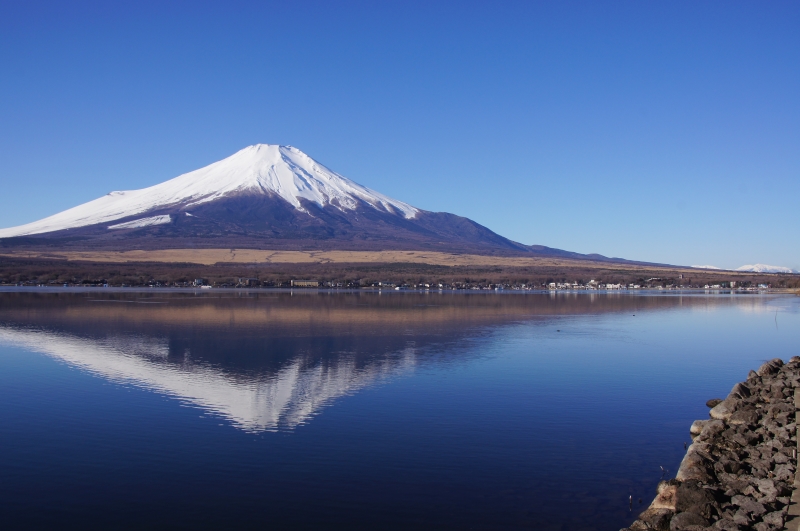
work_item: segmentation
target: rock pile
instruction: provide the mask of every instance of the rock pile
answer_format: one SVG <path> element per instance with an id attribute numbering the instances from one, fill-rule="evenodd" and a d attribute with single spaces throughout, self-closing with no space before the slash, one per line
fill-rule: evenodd
<path id="1" fill-rule="evenodd" d="M 675 479 L 660 482 L 653 502 L 626 531 L 655 530 L 663 531 L 748 530 L 764 531 L 784 529 L 797 463 L 797 449 L 794 392 L 800 385 L 800 357 L 793 357 L 786 365 L 779 358 L 768 362 L 755 371 L 750 371 L 747 381 L 736 384 L 726 399 L 709 401 L 711 420 L 694 421 L 690 431 L 694 439 L 681 463 Z"/>

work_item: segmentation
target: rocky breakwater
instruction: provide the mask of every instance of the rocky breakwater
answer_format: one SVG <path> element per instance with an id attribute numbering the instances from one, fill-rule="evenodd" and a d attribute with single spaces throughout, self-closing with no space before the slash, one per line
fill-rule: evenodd
<path id="1" fill-rule="evenodd" d="M 726 399 L 709 401 L 711 419 L 695 421 L 690 428 L 693 439 L 674 479 L 660 483 L 652 503 L 627 530 L 689 531 L 712 530 L 751 530 L 762 531 L 783 529 L 787 522 L 797 463 L 797 455 L 795 390 L 800 386 L 800 357 L 793 357 L 786 365 L 779 358 L 768 362 L 755 371 L 750 371 L 746 381 L 736 384 Z"/>

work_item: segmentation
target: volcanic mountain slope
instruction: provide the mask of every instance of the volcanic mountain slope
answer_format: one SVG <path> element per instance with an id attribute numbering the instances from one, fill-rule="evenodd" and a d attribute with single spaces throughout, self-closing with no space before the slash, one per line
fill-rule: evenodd
<path id="1" fill-rule="evenodd" d="M 114 192 L 90 202 L 26 225 L 0 230 L 0 246 L 72 249 L 115 249 L 223 248 L 230 247 L 270 249 L 323 250 L 430 250 L 492 254 L 557 256 L 577 258 L 605 259 L 598 255 L 583 255 L 540 246 L 526 246 L 503 237 L 469 219 L 451 214 L 424 211 L 360 185 L 329 169 L 294 147 L 260 144 L 247 147 L 225 159 L 157 185 L 139 190 Z"/>

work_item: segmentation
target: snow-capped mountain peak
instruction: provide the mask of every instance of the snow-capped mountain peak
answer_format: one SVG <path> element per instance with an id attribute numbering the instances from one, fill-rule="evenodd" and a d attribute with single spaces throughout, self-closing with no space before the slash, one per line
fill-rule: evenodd
<path id="1" fill-rule="evenodd" d="M 753 264 L 751 265 L 744 265 L 736 269 L 736 271 L 748 272 L 763 273 L 785 273 L 789 274 L 797 272 L 790 268 L 782 266 L 775 266 L 763 264 Z"/>
<path id="2" fill-rule="evenodd" d="M 303 205 L 302 199 L 323 207 L 330 205 L 343 211 L 356 209 L 359 204 L 365 203 L 373 208 L 409 219 L 416 217 L 418 209 L 362 186 L 322 165 L 298 149 L 290 146 L 257 144 L 245 148 L 225 159 L 151 187 L 129 191 L 115 191 L 95 200 L 29 224 L 0 230 L 0 238 L 37 234 L 104 223 L 169 208 L 184 210 L 228 196 L 247 194 L 275 195 L 286 201 L 299 211 L 309 213 Z"/>

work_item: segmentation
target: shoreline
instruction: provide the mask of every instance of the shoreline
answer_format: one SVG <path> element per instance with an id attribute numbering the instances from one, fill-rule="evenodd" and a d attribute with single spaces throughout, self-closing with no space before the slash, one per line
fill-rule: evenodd
<path id="1" fill-rule="evenodd" d="M 81 292 L 85 291 L 96 292 L 153 292 L 198 293 L 221 292 L 252 293 L 405 293 L 432 294 L 450 293 L 489 294 L 539 294 L 562 295 L 674 295 L 753 296 L 776 295 L 800 295 L 800 291 L 793 288 L 774 288 L 755 290 L 686 288 L 680 289 L 635 289 L 553 290 L 538 288 L 517 289 L 513 288 L 494 289 L 458 288 L 383 288 L 370 286 L 358 287 L 279 287 L 275 286 L 237 287 L 224 287 L 210 286 L 206 287 L 162 286 L 123 286 L 77 285 L 64 286 L 58 285 L 28 285 L 0 284 L 0 292 Z"/>
<path id="2" fill-rule="evenodd" d="M 138 251 L 128 253 L 82 254 L 83 260 L 72 260 L 55 252 L 24 254 L 0 252 L 0 284 L 102 284 L 136 286 L 153 284 L 186 286 L 196 279 L 204 279 L 204 283 L 231 287 L 243 283 L 268 287 L 289 286 L 294 279 L 334 287 L 356 287 L 388 285 L 412 288 L 426 285 L 465 288 L 555 288 L 559 291 L 605 287 L 640 289 L 747 289 L 800 289 L 800 274 L 760 273 L 686 268 L 651 264 L 605 262 L 560 258 L 526 257 L 505 258 L 496 256 L 462 255 L 417 251 L 401 252 L 278 252 L 227 249 L 214 252 L 198 251 L 188 254 L 174 250 L 162 253 Z"/>
<path id="3" fill-rule="evenodd" d="M 797 530 L 800 525 L 800 494 L 796 480 L 798 447 L 795 416 L 800 404 L 800 357 L 795 356 L 786 363 L 777 358 L 764 364 L 756 371 L 750 371 L 746 380 L 735 385 L 727 398 L 709 400 L 710 419 L 694 421 L 689 431 L 694 441 L 688 448 L 674 479 L 660 482 L 654 500 L 625 531 L 703 531 L 707 530 L 736 531 L 750 530 L 765 531 L 788 529 Z"/>

